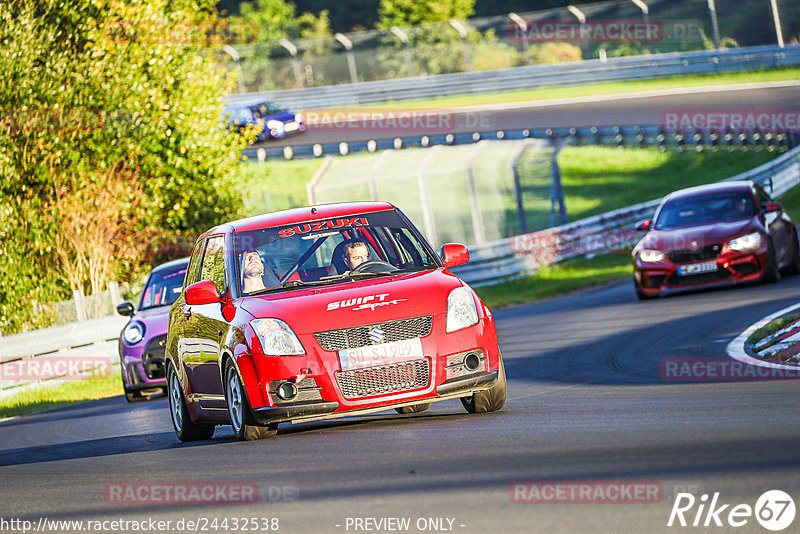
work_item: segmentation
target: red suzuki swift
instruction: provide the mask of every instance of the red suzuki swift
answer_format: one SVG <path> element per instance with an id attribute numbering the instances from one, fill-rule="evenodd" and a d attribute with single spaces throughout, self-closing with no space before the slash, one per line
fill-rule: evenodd
<path id="1" fill-rule="evenodd" d="M 388 203 L 352 203 L 295 209 L 236 221 L 213 228 L 200 237 L 192 254 L 181 295 L 171 308 L 166 353 L 168 393 L 173 425 L 179 440 L 210 439 L 216 425 L 231 424 L 238 439 L 257 439 L 275 434 L 278 423 L 367 413 L 393 408 L 402 413 L 422 411 L 435 401 L 458 398 L 469 413 L 499 411 L 506 399 L 506 381 L 492 313 L 468 285 L 448 270 L 470 260 L 464 245 L 444 244 L 441 260 L 402 211 Z"/>

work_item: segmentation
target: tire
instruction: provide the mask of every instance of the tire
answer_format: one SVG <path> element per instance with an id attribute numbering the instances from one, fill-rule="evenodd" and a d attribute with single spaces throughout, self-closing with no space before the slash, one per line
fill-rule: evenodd
<path id="1" fill-rule="evenodd" d="M 397 408 L 395 408 L 395 411 L 400 414 L 406 414 L 417 413 L 425 411 L 431 407 L 431 403 L 421 403 L 415 405 Z"/>
<path id="2" fill-rule="evenodd" d="M 210 439 L 214 433 L 214 425 L 207 425 L 197 424 L 191 421 L 185 402 L 182 390 L 177 374 L 172 365 L 169 365 L 167 375 L 168 389 L 167 387 L 170 411 L 173 427 L 179 440 L 186 442 L 204 440 Z"/>
<path id="3" fill-rule="evenodd" d="M 500 355 L 500 362 L 498 379 L 494 386 L 490 389 L 474 393 L 473 395 L 459 399 L 468 413 L 480 413 L 493 412 L 501 409 L 505 405 L 507 387 L 503 361 Z"/>
<path id="4" fill-rule="evenodd" d="M 786 274 L 789 276 L 795 276 L 800 274 L 800 244 L 798 241 L 797 233 L 795 232 L 793 240 L 793 249 L 792 258 L 790 263 L 786 269 Z"/>
<path id="5" fill-rule="evenodd" d="M 771 238 L 768 243 L 768 253 L 767 267 L 764 273 L 764 281 L 768 283 L 776 283 L 780 281 L 781 275 L 776 259 L 774 246 Z"/>
<path id="6" fill-rule="evenodd" d="M 225 371 L 225 396 L 228 407 L 228 412 L 234 434 L 239 441 L 250 441 L 272 437 L 277 434 L 277 423 L 267 427 L 255 425 L 243 384 L 231 360 L 227 360 Z"/>
<path id="7" fill-rule="evenodd" d="M 634 279 L 633 283 L 634 289 L 638 300 L 642 301 L 647 300 L 653 298 L 652 296 L 647 294 L 640 289 L 636 281 Z"/>

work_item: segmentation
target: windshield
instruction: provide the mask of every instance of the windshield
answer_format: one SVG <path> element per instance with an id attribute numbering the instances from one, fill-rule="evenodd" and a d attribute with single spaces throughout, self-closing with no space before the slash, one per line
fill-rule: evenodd
<path id="1" fill-rule="evenodd" d="M 185 274 L 187 269 L 187 265 L 181 265 L 171 269 L 160 270 L 151 274 L 143 291 L 140 303 L 140 310 L 156 307 L 170 305 L 175 302 L 181 292 Z"/>
<path id="2" fill-rule="evenodd" d="M 357 279 L 435 268 L 439 266 L 435 257 L 395 210 L 321 220 L 294 225 L 273 227 L 236 234 L 236 263 L 244 295 L 267 291 L 311 285 L 322 285 L 345 282 Z"/>
<path id="3" fill-rule="evenodd" d="M 730 192 L 728 193 L 718 193 L 695 197 L 675 199 L 667 202 L 661 207 L 654 226 L 658 230 L 662 230 L 725 221 L 751 217 L 756 214 L 755 206 L 750 195 L 746 192 Z"/>

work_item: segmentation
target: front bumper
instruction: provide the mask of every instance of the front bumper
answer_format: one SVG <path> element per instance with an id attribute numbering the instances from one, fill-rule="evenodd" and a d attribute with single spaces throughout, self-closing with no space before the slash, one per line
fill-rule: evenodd
<path id="1" fill-rule="evenodd" d="M 677 269 L 688 265 L 705 263 L 705 261 L 678 264 L 668 261 L 664 261 L 656 263 L 644 263 L 637 258 L 634 262 L 634 281 L 638 290 L 645 295 L 656 296 L 689 291 L 702 288 L 732 285 L 757 281 L 763 276 L 766 265 L 766 254 L 746 254 L 742 255 L 724 255 L 709 261 L 715 261 L 717 265 L 716 271 L 680 276 Z"/>

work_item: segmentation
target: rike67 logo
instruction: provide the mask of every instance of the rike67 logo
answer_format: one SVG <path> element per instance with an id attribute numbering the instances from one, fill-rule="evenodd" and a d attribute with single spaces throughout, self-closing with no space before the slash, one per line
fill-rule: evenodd
<path id="1" fill-rule="evenodd" d="M 692 493 L 679 493 L 676 497 L 666 526 L 721 527 L 732 527 L 737 528 L 746 525 L 754 518 L 764 528 L 771 531 L 782 531 L 792 524 L 796 512 L 794 500 L 786 493 L 780 490 L 770 490 L 760 496 L 753 507 L 748 504 L 737 504 L 723 503 L 720 499 L 720 493 L 716 492 L 710 497 L 705 493 L 698 499 Z"/>

